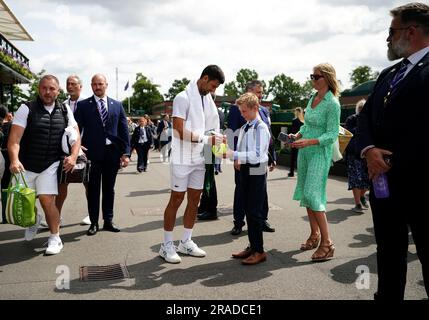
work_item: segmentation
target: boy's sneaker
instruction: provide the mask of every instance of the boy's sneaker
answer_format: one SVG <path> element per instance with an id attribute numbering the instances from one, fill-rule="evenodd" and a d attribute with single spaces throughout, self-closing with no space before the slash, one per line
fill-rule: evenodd
<path id="1" fill-rule="evenodd" d="M 37 235 L 38 229 L 40 225 L 42 218 L 42 216 L 38 214 L 37 213 L 36 220 L 36 224 L 30 227 L 25 230 L 25 240 L 28 241 L 32 241 L 35 237 Z"/>
<path id="2" fill-rule="evenodd" d="M 191 240 L 188 240 L 185 242 L 180 241 L 180 243 L 177 249 L 178 252 L 183 254 L 190 255 L 196 257 L 204 257 L 206 256 L 206 252 L 201 249 Z"/>
<path id="3" fill-rule="evenodd" d="M 353 209 L 352 207 L 352 211 L 356 213 L 363 213 L 362 205 L 361 204 L 357 204 Z"/>
<path id="4" fill-rule="evenodd" d="M 179 263 L 181 262 L 181 258 L 179 256 L 176 251 L 176 246 L 175 248 L 173 241 L 172 243 L 171 241 L 164 245 L 163 242 L 159 251 L 159 255 L 167 262 L 170 263 Z"/>
<path id="5" fill-rule="evenodd" d="M 46 255 L 54 255 L 60 253 L 63 247 L 63 244 L 60 238 L 61 237 L 49 237 L 48 242 L 48 247 L 45 252 Z"/>
<path id="6" fill-rule="evenodd" d="M 369 209 L 369 205 L 365 197 L 366 196 L 361 197 L 360 199 L 363 209 Z"/>

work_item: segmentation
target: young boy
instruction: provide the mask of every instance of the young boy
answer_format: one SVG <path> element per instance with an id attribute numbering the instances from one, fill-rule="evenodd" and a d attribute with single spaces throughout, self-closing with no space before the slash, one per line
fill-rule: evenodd
<path id="1" fill-rule="evenodd" d="M 254 265 L 262 262 L 266 260 L 266 254 L 263 248 L 263 226 L 264 222 L 263 211 L 264 198 L 266 194 L 266 178 L 268 159 L 268 151 L 270 139 L 270 133 L 267 126 L 258 116 L 259 101 L 257 96 L 253 93 L 246 93 L 239 98 L 236 103 L 239 107 L 242 116 L 248 122 L 241 128 L 237 145 L 237 151 L 228 150 L 225 156 L 233 157 L 235 168 L 240 171 L 240 180 L 244 209 L 248 225 L 248 235 L 250 244 L 244 251 L 231 255 L 235 258 L 243 259 L 241 264 L 250 265 Z"/>

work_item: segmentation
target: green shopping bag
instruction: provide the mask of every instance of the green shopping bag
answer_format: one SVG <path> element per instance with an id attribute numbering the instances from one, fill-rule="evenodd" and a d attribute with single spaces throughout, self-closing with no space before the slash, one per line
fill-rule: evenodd
<path id="1" fill-rule="evenodd" d="M 16 174 L 12 174 L 11 180 L 7 189 L 1 190 L 6 193 L 7 198 L 6 205 L 6 219 L 8 223 L 24 227 L 28 227 L 33 226 L 36 222 L 37 210 L 35 205 L 36 201 L 36 193 L 34 189 L 29 188 L 25 180 L 22 172 L 21 171 L 20 176 Z M 23 179 L 21 184 L 19 178 Z M 13 185 L 13 180 L 16 183 Z"/>

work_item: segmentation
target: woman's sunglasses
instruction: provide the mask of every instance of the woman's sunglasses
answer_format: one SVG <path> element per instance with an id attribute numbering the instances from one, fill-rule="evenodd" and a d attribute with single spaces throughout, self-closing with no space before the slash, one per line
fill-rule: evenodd
<path id="1" fill-rule="evenodd" d="M 324 78 L 324 76 L 322 75 L 310 74 L 310 79 L 312 80 L 316 80 L 316 81 L 320 79 L 320 78 Z"/>

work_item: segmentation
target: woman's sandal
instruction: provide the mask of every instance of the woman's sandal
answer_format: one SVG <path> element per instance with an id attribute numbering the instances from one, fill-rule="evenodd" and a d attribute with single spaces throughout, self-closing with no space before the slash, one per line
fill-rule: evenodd
<path id="1" fill-rule="evenodd" d="M 313 255 L 311 258 L 313 262 L 314 261 L 318 262 L 321 261 L 326 261 L 332 259 L 334 255 L 335 248 L 333 243 L 329 245 L 320 245 L 318 249 Z M 323 249 L 320 251 L 323 251 L 324 255 L 320 256 L 316 256 L 316 255 L 321 248 Z M 328 251 L 327 251 L 323 248 L 328 248 Z"/>
<path id="2" fill-rule="evenodd" d="M 300 250 L 301 249 L 302 251 L 311 250 L 317 248 L 319 244 L 320 239 L 320 235 L 315 236 L 317 237 L 309 237 L 306 241 L 305 243 L 301 244 Z"/>

